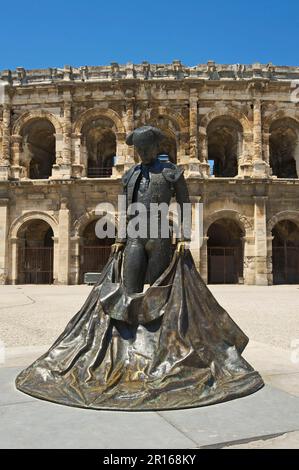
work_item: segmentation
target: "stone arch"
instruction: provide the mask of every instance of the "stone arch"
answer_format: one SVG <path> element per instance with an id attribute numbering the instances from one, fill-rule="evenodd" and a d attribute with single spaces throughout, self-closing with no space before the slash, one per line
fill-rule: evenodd
<path id="1" fill-rule="evenodd" d="M 206 218 L 204 224 L 204 235 L 207 236 L 207 233 L 211 225 L 215 222 L 220 219 L 229 219 L 233 220 L 237 223 L 246 237 L 249 232 L 253 230 L 253 225 L 249 218 L 245 216 L 240 214 L 237 210 L 227 210 L 223 209 L 225 210 L 220 210 L 213 213 Z"/>
<path id="2" fill-rule="evenodd" d="M 226 108 L 221 108 L 213 110 L 205 115 L 200 122 L 200 126 L 206 129 L 208 126 L 214 119 L 223 117 L 234 120 L 239 122 L 242 127 L 244 133 L 249 133 L 253 130 L 250 122 L 246 115 L 236 109 L 231 107 Z"/>
<path id="3" fill-rule="evenodd" d="M 46 222 L 51 227 L 53 231 L 54 237 L 58 237 L 58 221 L 53 216 L 40 211 L 30 211 L 23 214 L 12 222 L 9 233 L 9 237 L 14 239 L 18 238 L 18 234 L 21 227 L 26 223 L 30 221 L 37 220 L 42 220 Z"/>
<path id="4" fill-rule="evenodd" d="M 227 177 L 234 177 L 240 174 L 244 158 L 250 153 L 252 132 L 252 126 L 248 118 L 241 112 L 231 107 L 224 107 L 222 106 L 211 111 L 204 116 L 199 124 L 199 138 L 201 142 L 201 151 L 203 160 L 213 162 L 213 172 L 211 167 L 211 172 L 214 176 Z"/>
<path id="5" fill-rule="evenodd" d="M 80 216 L 75 222 L 73 228 L 73 232 L 75 237 L 81 237 L 85 229 L 89 224 L 90 223 L 99 218 L 99 214 L 94 210 L 87 212 Z M 109 212 L 108 211 L 107 215 L 110 220 L 111 218 L 111 223 L 116 226 L 118 219 L 118 218 L 117 214 L 113 214 Z"/>
<path id="6" fill-rule="evenodd" d="M 126 131 L 125 126 L 124 126 L 120 117 L 117 112 L 111 109 L 93 108 L 83 111 L 76 120 L 74 124 L 73 129 L 75 134 L 80 134 L 83 126 L 87 121 L 98 118 L 102 117 L 110 119 L 114 123 L 115 127 L 115 131 L 119 133 L 125 133 Z"/>
<path id="7" fill-rule="evenodd" d="M 160 116 L 164 118 L 168 118 L 174 125 L 178 132 L 185 133 L 183 132 L 188 132 L 188 126 L 181 114 L 176 112 L 169 108 L 164 106 L 157 106 L 143 112 L 142 118 L 143 122 L 148 121 L 151 125 L 151 119 L 156 121 Z"/>
<path id="8" fill-rule="evenodd" d="M 295 114 L 290 113 L 285 110 L 279 110 L 272 114 L 271 114 L 264 119 L 262 124 L 263 126 L 263 130 L 265 133 L 269 133 L 270 129 L 274 122 L 283 119 L 288 119 L 292 121 L 298 126 L 299 126 L 299 120 L 298 118 L 293 115 Z"/>
<path id="9" fill-rule="evenodd" d="M 12 135 L 20 135 L 23 127 L 31 121 L 41 119 L 45 119 L 51 122 L 55 129 L 56 134 L 62 133 L 62 123 L 56 116 L 49 112 L 44 110 L 35 110 L 33 111 L 29 111 L 22 114 L 17 120 L 14 124 L 12 130 Z"/>
<path id="10" fill-rule="evenodd" d="M 55 217 L 46 213 L 39 211 L 31 211 L 23 214 L 12 222 L 9 232 L 10 250 L 10 270 L 11 280 L 14 285 L 19 282 L 32 283 L 50 284 L 57 278 L 58 268 L 57 264 L 58 258 L 57 248 L 58 234 L 58 222 Z M 20 233 L 22 229 L 30 228 L 30 223 L 42 223 L 46 224 L 52 233 L 46 233 L 43 244 L 36 247 L 32 253 L 32 247 L 26 247 L 24 244 L 25 241 Z M 38 236 L 37 240 L 43 240 Z M 35 238 L 33 240 L 35 245 Z"/>
<path id="11" fill-rule="evenodd" d="M 83 175 L 90 177 L 110 177 L 113 172 L 113 167 L 116 163 L 115 156 L 122 157 L 125 153 L 125 142 L 126 130 L 118 113 L 111 109 L 91 108 L 81 113 L 76 120 L 73 127 L 74 135 L 76 139 L 76 153 L 75 160 L 83 166 Z"/>
<path id="12" fill-rule="evenodd" d="M 179 160 L 187 151 L 189 135 L 189 131 L 188 124 L 181 114 L 165 106 L 155 106 L 155 107 L 144 110 L 141 116 L 139 125 L 144 125 L 146 124 L 155 126 L 164 131 L 166 138 L 172 140 L 174 144 L 172 145 L 173 149 L 175 143 L 176 155 L 172 157 L 174 161 Z"/>
<path id="13" fill-rule="evenodd" d="M 286 210 L 278 213 L 271 217 L 267 223 L 267 237 L 271 237 L 272 230 L 278 222 L 282 221 L 283 220 L 289 220 L 295 223 L 299 228 L 299 211 L 290 210 Z"/>

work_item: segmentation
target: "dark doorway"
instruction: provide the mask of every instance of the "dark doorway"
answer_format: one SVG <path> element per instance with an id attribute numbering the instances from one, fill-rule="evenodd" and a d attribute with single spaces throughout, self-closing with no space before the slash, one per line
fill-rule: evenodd
<path id="1" fill-rule="evenodd" d="M 22 132 L 23 140 L 23 153 L 28 170 L 28 176 L 32 179 L 48 179 L 52 173 L 52 167 L 56 160 L 56 152 L 55 129 L 52 123 L 46 119 L 39 119 L 28 123 L 24 128 Z"/>
<path id="2" fill-rule="evenodd" d="M 83 233 L 83 242 L 80 249 L 80 283 L 84 283 L 84 277 L 85 273 L 100 273 L 107 262 L 110 255 L 111 250 L 111 246 L 114 242 L 114 238 L 105 238 L 101 239 L 97 237 L 95 232 L 96 220 L 88 224 Z"/>
<path id="3" fill-rule="evenodd" d="M 90 178 L 104 178 L 111 177 L 116 157 L 116 135 L 114 131 L 114 123 L 109 119 L 102 117 L 88 122 L 83 126 L 82 134 L 87 153 L 87 176 Z"/>
<path id="4" fill-rule="evenodd" d="M 18 282 L 22 284 L 53 284 L 53 231 L 46 222 L 39 220 L 32 222 L 22 229 L 20 236 L 19 257 L 18 255 L 19 264 L 18 262 L 19 269 Z"/>
<path id="5" fill-rule="evenodd" d="M 238 173 L 238 160 L 241 149 L 242 135 L 242 127 L 238 122 L 225 116 L 217 118 L 215 118 L 209 125 L 207 129 L 208 153 L 208 159 L 210 166 L 210 173 L 216 177 L 235 177 Z"/>
<path id="6" fill-rule="evenodd" d="M 276 224 L 272 231 L 273 238 L 272 245 L 273 284 L 299 284 L 299 228 L 293 221 L 285 220 Z"/>
<path id="7" fill-rule="evenodd" d="M 243 255 L 242 242 L 241 238 L 243 235 L 241 230 L 237 223 L 228 219 L 220 219 L 212 224 L 208 231 L 208 283 L 215 284 L 237 284 L 242 282 L 243 276 Z"/>
<path id="8" fill-rule="evenodd" d="M 287 118 L 275 121 L 270 128 L 270 165 L 272 169 L 272 173 L 279 178 L 298 178 L 295 156 L 298 144 L 298 125 L 294 120 Z"/>

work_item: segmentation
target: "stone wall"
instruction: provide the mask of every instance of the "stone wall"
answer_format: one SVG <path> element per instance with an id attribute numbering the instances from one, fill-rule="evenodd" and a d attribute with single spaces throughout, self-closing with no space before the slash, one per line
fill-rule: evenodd
<path id="1" fill-rule="evenodd" d="M 294 91 L 299 75 L 299 68 L 257 64 L 249 65 L 219 65 L 212 62 L 194 67 L 185 67 L 178 60 L 168 65 L 134 64 L 74 68 L 66 66 L 62 69 L 3 71 L 0 76 L 5 89 L 0 111 L 0 283 L 17 283 L 19 279 L 19 247 L 21 242 L 20 231 L 32 220 L 38 219 L 46 221 L 53 230 L 54 258 L 54 283 L 78 283 L 81 259 L 80 250 L 84 228 L 96 217 L 95 210 L 100 201 L 116 203 L 121 187 L 120 179 L 124 171 L 137 161 L 137 155 L 125 143 L 126 134 L 141 125 L 152 124 L 162 128 L 168 140 L 168 148 L 176 148 L 176 163 L 184 168 L 192 200 L 203 204 L 204 225 L 202 245 L 194 248 L 193 253 L 202 276 L 208 281 L 208 231 L 212 224 L 223 219 L 233 220 L 242 232 L 243 275 L 240 281 L 249 284 L 271 284 L 273 280 L 272 271 L 272 230 L 279 221 L 292 220 L 299 227 L 299 180 L 295 177 L 280 177 L 272 173 L 271 163 L 276 157 L 282 166 L 281 155 L 270 149 L 271 133 L 274 128 L 281 127 L 282 140 L 287 135 L 285 154 L 291 158 L 299 176 L 298 148 L 287 147 L 287 142 L 299 142 L 299 108 Z M 55 150 L 56 158 L 50 178 L 32 180 L 29 176 L 28 145 L 31 135 L 25 130 L 42 121 L 49 121 L 55 130 Z M 116 135 L 116 158 L 111 177 L 87 178 L 88 155 L 85 130 L 88 126 L 104 126 Z M 212 155 L 215 164 L 226 176 L 211 175 L 209 161 Z M 230 175 L 229 158 L 236 158 L 236 174 Z M 41 153 L 47 142 L 41 137 Z"/>

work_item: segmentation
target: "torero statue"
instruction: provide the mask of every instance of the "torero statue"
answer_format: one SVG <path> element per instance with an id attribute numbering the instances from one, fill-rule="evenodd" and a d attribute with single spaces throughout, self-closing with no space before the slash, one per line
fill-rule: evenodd
<path id="1" fill-rule="evenodd" d="M 157 155 L 159 144 L 164 136 L 160 130 L 151 126 L 142 126 L 129 134 L 126 141 L 127 145 L 134 145 L 141 160 L 141 164 L 135 165 L 126 172 L 122 178 L 123 190 L 126 200 L 126 211 L 129 211 L 130 205 L 139 202 L 145 210 L 144 221 L 146 226 L 145 233 L 133 237 L 129 235 L 125 238 L 118 238 L 112 248 L 113 251 L 118 251 L 124 248 L 124 268 L 123 272 L 124 284 L 128 293 L 142 292 L 146 276 L 149 284 L 153 284 L 169 265 L 172 256 L 171 235 L 163 233 L 162 227 L 168 214 L 164 211 L 159 212 L 158 230 L 153 237 L 151 229 L 151 210 L 152 204 L 170 204 L 172 197 L 175 197 L 180 209 L 181 219 L 181 228 L 185 227 L 185 232 L 178 239 L 177 250 L 184 250 L 184 242 L 190 240 L 190 229 L 183 224 L 184 204 L 190 203 L 187 185 L 182 170 L 173 163 L 161 161 Z M 126 219 L 129 223 L 133 216 L 129 214 Z"/>
<path id="2" fill-rule="evenodd" d="M 190 236 L 188 231 L 181 236 L 175 251 L 171 257 L 171 240 L 169 233 L 163 234 L 162 223 L 153 237 L 148 219 L 155 225 L 151 216 L 151 203 L 169 204 L 173 195 L 180 206 L 190 201 L 182 170 L 172 163 L 164 162 L 157 158 L 158 144 L 163 134 L 152 126 L 144 126 L 131 133 L 127 139 L 127 143 L 136 147 L 142 162 L 132 167 L 122 178 L 127 209 L 133 203 L 143 203 L 145 231 L 134 237 L 129 229 L 126 238 L 119 237 L 113 247 L 112 253 L 97 282 L 83 305 L 48 351 L 18 375 L 16 385 L 19 390 L 35 397 L 67 405 L 98 409 L 131 410 L 156 410 L 186 408 L 209 405 L 244 396 L 254 392 L 263 386 L 262 378 L 241 355 L 248 342 L 248 338 L 216 300 L 202 279 L 195 266 L 191 252 L 183 245 Z M 143 292 L 146 275 L 151 286 Z M 128 229 L 132 218 L 130 210 L 126 223 Z M 167 218 L 167 213 L 162 213 L 159 222 Z"/>

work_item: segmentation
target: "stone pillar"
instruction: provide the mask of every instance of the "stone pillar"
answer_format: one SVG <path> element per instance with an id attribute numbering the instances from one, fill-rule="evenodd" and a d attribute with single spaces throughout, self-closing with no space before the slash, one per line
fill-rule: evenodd
<path id="1" fill-rule="evenodd" d="M 8 207 L 9 199 L 0 199 L 0 285 L 6 284 L 8 272 L 7 271 L 8 267 L 7 258 L 7 244 L 8 222 Z"/>
<path id="2" fill-rule="evenodd" d="M 12 147 L 11 145 L 12 155 L 11 176 L 15 179 L 20 179 L 23 175 L 24 177 L 24 172 L 25 168 L 23 168 L 20 164 L 21 155 L 22 141 L 22 136 L 18 135 L 13 135 L 12 134 L 11 139 Z M 29 177 L 29 174 L 25 176 Z"/>
<path id="3" fill-rule="evenodd" d="M 254 218 L 255 240 L 255 285 L 268 285 L 267 252 L 267 242 L 266 219 L 266 206 L 267 196 L 254 196 Z"/>
<path id="4" fill-rule="evenodd" d="M 65 99 L 63 106 L 63 114 L 62 133 L 58 133 L 57 130 L 55 135 L 56 143 L 56 161 L 52 169 L 52 174 L 51 179 L 69 179 L 71 175 L 71 159 L 72 143 L 71 139 L 72 123 L 71 116 L 72 118 L 72 106 L 69 95 L 67 92 L 67 99 Z"/>
<path id="5" fill-rule="evenodd" d="M 200 271 L 201 261 L 200 257 L 202 256 L 200 251 L 202 242 L 203 232 L 203 220 L 202 205 L 197 206 L 200 204 L 201 196 L 190 196 L 190 200 L 192 205 L 192 239 L 190 245 L 190 249 L 192 253 L 194 260 L 196 268 Z M 199 211 L 198 209 L 199 206 Z"/>
<path id="6" fill-rule="evenodd" d="M 238 177 L 251 177 L 253 172 L 253 159 L 252 153 L 253 145 L 253 136 L 252 132 L 245 132 L 244 130 L 243 134 L 242 145 L 242 156 L 239 152 L 238 173 Z"/>
<path id="7" fill-rule="evenodd" d="M 198 145 L 199 157 L 201 172 L 201 176 L 207 179 L 210 175 L 210 167 L 208 161 L 208 146 L 207 133 L 205 128 L 201 126 L 199 126 L 198 133 Z"/>
<path id="8" fill-rule="evenodd" d="M 62 160 L 62 164 L 60 165 L 61 169 L 62 177 L 65 178 L 70 178 L 71 174 L 72 152 L 72 140 L 71 136 L 72 132 L 72 102 L 68 100 L 64 102 L 63 130 L 63 139 Z"/>
<path id="9" fill-rule="evenodd" d="M 81 142 L 82 136 L 81 132 L 76 134 L 72 134 L 71 138 L 72 138 L 74 153 L 74 160 L 72 163 L 72 176 L 75 178 L 80 178 L 84 175 L 85 176 L 84 172 L 84 168 L 82 156 L 82 147 Z"/>
<path id="10" fill-rule="evenodd" d="M 3 111 L 2 134 L 2 152 L 0 152 L 0 180 L 8 180 L 10 173 L 10 137 L 11 115 L 11 109 L 10 105 L 5 103 L 3 106 Z"/>
<path id="11" fill-rule="evenodd" d="M 262 137 L 263 135 L 263 157 L 264 161 L 268 168 L 268 173 L 270 177 L 272 170 L 270 166 L 270 135 L 272 135 L 268 132 L 263 132 Z"/>
<path id="12" fill-rule="evenodd" d="M 59 238 L 55 236 L 52 237 L 53 241 L 53 283 L 55 284 L 59 284 L 59 242 Z"/>
<path id="13" fill-rule="evenodd" d="M 73 255 L 72 257 L 74 261 L 72 267 L 71 265 L 71 269 L 73 273 L 72 280 L 75 285 L 79 284 L 80 282 L 80 254 L 80 249 L 82 240 L 80 236 L 73 236 L 71 240 L 73 244 L 73 249 L 72 251 Z"/>
<path id="14" fill-rule="evenodd" d="M 117 146 L 116 153 L 117 157 L 117 161 L 114 167 L 113 168 L 112 177 L 115 178 L 120 178 L 123 174 L 125 170 L 130 168 L 133 164 L 127 164 L 126 162 L 126 158 L 127 146 L 125 142 L 126 137 L 126 133 L 124 132 L 117 132 L 116 134 Z"/>
<path id="15" fill-rule="evenodd" d="M 17 284 L 18 278 L 18 257 L 19 239 L 16 237 L 14 237 L 10 239 L 11 247 L 11 275 L 10 273 L 11 283 L 13 285 Z"/>
<path id="16" fill-rule="evenodd" d="M 273 239 L 274 238 L 272 235 L 267 237 L 267 262 L 268 280 L 268 285 L 273 285 L 273 270 L 272 251 L 273 243 L 272 245 Z"/>
<path id="17" fill-rule="evenodd" d="M 254 233 L 251 235 L 247 235 L 243 237 L 244 257 L 243 266 L 243 272 L 244 284 L 249 285 L 255 285 L 255 237 Z"/>
<path id="18" fill-rule="evenodd" d="M 187 176 L 198 177 L 207 177 L 209 174 L 209 166 L 207 160 L 203 158 L 205 153 L 201 152 L 200 154 L 199 143 L 201 143 L 200 137 L 198 131 L 198 91 L 195 89 L 191 89 L 189 99 L 189 157 L 186 162 L 182 161 L 187 172 Z"/>
<path id="19" fill-rule="evenodd" d="M 200 252 L 200 272 L 201 276 L 206 284 L 208 281 L 208 252 L 207 243 L 209 238 L 208 236 L 204 236 L 203 238 L 201 247 Z"/>
<path id="20" fill-rule="evenodd" d="M 58 269 L 57 284 L 69 284 L 69 273 L 70 265 L 69 267 L 70 255 L 70 212 L 67 206 L 66 200 L 63 200 L 59 212 L 58 240 L 58 251 L 57 249 L 58 261 L 57 267 Z"/>
<path id="21" fill-rule="evenodd" d="M 124 172 L 130 168 L 135 163 L 134 156 L 135 151 L 133 146 L 127 146 L 125 142 L 126 138 L 126 135 L 133 131 L 135 127 L 135 99 L 134 94 L 132 90 L 126 90 L 126 108 L 124 116 L 124 121 L 126 132 L 117 132 L 116 136 L 117 140 L 117 152 L 116 150 L 117 160 L 115 166 L 114 165 L 112 176 L 118 178 L 122 176 Z"/>
<path id="22" fill-rule="evenodd" d="M 126 106 L 125 125 L 127 133 L 128 134 L 134 130 L 135 126 L 135 97 L 132 96 L 126 100 Z M 134 156 L 134 147 L 132 146 L 127 146 L 126 149 L 126 156 L 125 161 L 128 168 L 134 164 L 135 163 Z"/>
<path id="23" fill-rule="evenodd" d="M 198 160 L 198 105 L 198 101 L 197 90 L 192 90 L 191 88 L 190 92 L 189 103 L 189 122 L 190 144 L 190 159 L 194 159 Z"/>
<path id="24" fill-rule="evenodd" d="M 253 166 L 253 177 L 266 177 L 268 174 L 268 166 L 264 160 L 263 162 L 263 153 L 262 130 L 262 118 L 261 99 L 255 99 L 253 105 Z"/>
<path id="25" fill-rule="evenodd" d="M 191 160 L 190 157 L 190 133 L 188 128 L 188 131 L 182 131 L 177 133 L 176 135 L 177 157 L 177 164 L 181 166 L 184 165 L 188 168 L 188 164 L 190 167 L 190 162 L 193 161 L 197 164 L 198 164 L 198 160 Z"/>

